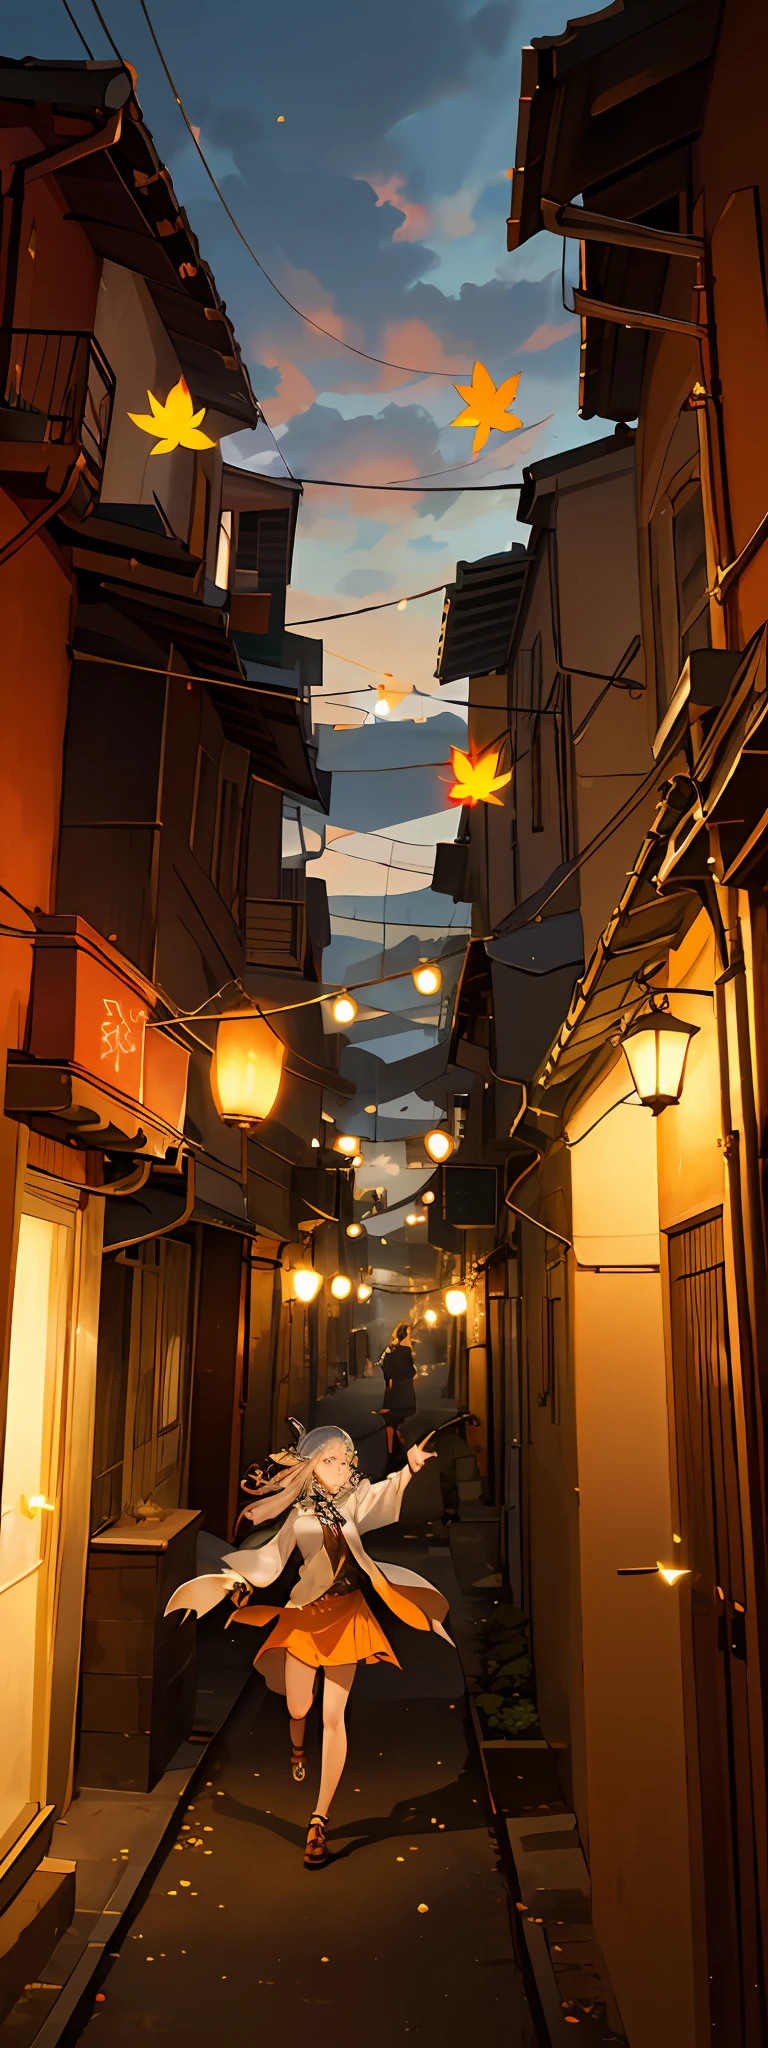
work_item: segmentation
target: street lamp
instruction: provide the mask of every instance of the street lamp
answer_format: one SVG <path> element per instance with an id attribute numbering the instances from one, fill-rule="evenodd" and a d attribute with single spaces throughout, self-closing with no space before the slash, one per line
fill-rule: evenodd
<path id="1" fill-rule="evenodd" d="M 688 1052 L 691 1040 L 699 1028 L 671 1015 L 667 1009 L 659 1005 L 639 1017 L 628 1029 L 620 1041 L 639 1100 L 657 1116 L 665 1108 L 680 1101 Z"/>
<path id="2" fill-rule="evenodd" d="M 451 1287 L 446 1290 L 444 1297 L 446 1308 L 451 1315 L 458 1316 L 466 1312 L 467 1304 L 467 1295 L 462 1287 Z"/>
<path id="3" fill-rule="evenodd" d="M 275 1104 L 281 1083 L 285 1047 L 258 1009 L 248 1009 L 239 1016 L 221 1020 L 218 1024 L 214 1056 L 211 1065 L 211 1084 L 215 1105 L 222 1120 L 246 1128 L 267 1118 Z"/>
<path id="4" fill-rule="evenodd" d="M 340 1274 L 336 1274 L 331 1281 L 331 1292 L 334 1298 L 341 1301 L 347 1299 L 351 1291 L 352 1285 L 351 1281 L 347 1276 Z"/>
<path id="5" fill-rule="evenodd" d="M 441 1163 L 449 1157 L 454 1149 L 455 1140 L 445 1128 L 436 1128 L 427 1133 L 424 1137 L 423 1141 L 425 1149 L 430 1159 L 436 1163 Z"/>

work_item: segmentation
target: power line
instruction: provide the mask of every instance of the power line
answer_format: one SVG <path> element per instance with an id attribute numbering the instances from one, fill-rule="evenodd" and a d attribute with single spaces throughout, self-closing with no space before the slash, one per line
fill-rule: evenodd
<path id="1" fill-rule="evenodd" d="M 294 627 L 327 622 L 354 617 L 382 609 L 397 607 L 405 608 L 408 604 L 430 595 L 445 591 L 446 585 L 443 581 L 440 585 L 401 597 L 362 606 L 349 611 L 344 611 L 286 622 L 286 631 L 292 631 Z"/>
<path id="2" fill-rule="evenodd" d="M 443 494 L 453 491 L 460 493 L 482 493 L 517 490 L 521 490 L 523 486 L 521 481 L 467 485 L 455 483 L 443 485 L 427 485 L 422 488 L 417 477 L 400 483 L 370 483 L 365 481 L 332 479 L 313 477 L 305 477 L 295 480 L 310 485 L 334 488 L 382 492 L 409 492 L 418 488 L 420 495 Z M 456 465 L 461 468 L 466 465 Z"/>
<path id="3" fill-rule="evenodd" d="M 415 376 L 437 376 L 450 381 L 467 376 L 466 368 L 453 371 L 435 370 L 422 366 L 407 366 L 398 364 L 348 343 L 303 312 L 281 289 L 265 268 L 232 212 L 196 135 L 172 76 L 156 33 L 145 0 L 138 0 L 166 78 L 203 166 L 231 224 L 250 257 L 282 302 L 307 325 L 348 352 L 373 363 Z M 96 0 L 91 2 L 96 8 Z"/>
<path id="4" fill-rule="evenodd" d="M 93 54 L 76 20 L 71 8 L 68 3 L 68 0 L 62 0 L 62 3 L 73 27 L 90 61 L 95 61 Z"/>

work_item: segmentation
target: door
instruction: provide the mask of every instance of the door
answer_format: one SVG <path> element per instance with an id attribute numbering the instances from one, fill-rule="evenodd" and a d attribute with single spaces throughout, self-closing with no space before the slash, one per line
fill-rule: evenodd
<path id="1" fill-rule="evenodd" d="M 191 1253 L 188 1243 L 165 1237 L 142 1244 L 135 1259 L 117 1255 L 130 1266 L 132 1280 L 125 1430 L 121 1478 L 123 1506 L 152 1498 L 160 1505 L 170 1509 L 180 1504 L 183 1460 L 184 1413 L 188 1382 L 188 1344 Z M 110 1372 L 110 1356 L 99 1353 L 99 1372 Z"/>
<path id="2" fill-rule="evenodd" d="M 675 1420 L 684 1562 L 691 1568 L 692 1658 L 703 1843 L 709 1986 L 713 2039 L 760 2048 L 767 2036 L 760 1946 L 746 1661 L 746 1588 L 733 1378 L 726 1302 L 722 1211 L 668 1235 Z"/>
<path id="3" fill-rule="evenodd" d="M 38 1195 L 26 1190 L 19 1231 L 11 1325 L 7 1415 L 0 1516 L 0 1839 L 13 1827 L 21 1813 L 44 1802 L 46 1794 L 48 1717 L 52 1668 L 56 1573 L 61 1525 L 61 1497 L 74 1258 L 76 1211 L 74 1203 Z"/>

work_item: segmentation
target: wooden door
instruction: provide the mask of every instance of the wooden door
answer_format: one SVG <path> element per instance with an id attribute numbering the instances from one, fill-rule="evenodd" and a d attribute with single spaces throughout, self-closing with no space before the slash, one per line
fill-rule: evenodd
<path id="1" fill-rule="evenodd" d="M 722 1211 L 669 1234 L 673 1374 L 683 1562 L 691 1569 L 691 1616 L 695 1730 L 702 1826 L 710 2011 L 713 2040 L 760 2048 L 768 2038 L 760 1945 L 746 1658 L 746 1582 L 733 1377 L 726 1302 Z"/>

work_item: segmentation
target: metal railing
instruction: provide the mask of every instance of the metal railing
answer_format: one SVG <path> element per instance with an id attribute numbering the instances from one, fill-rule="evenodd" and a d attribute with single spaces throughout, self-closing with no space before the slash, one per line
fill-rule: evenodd
<path id="1" fill-rule="evenodd" d="M 0 442 L 81 447 L 91 473 L 99 483 L 102 475 L 115 389 L 115 377 L 94 336 L 89 333 L 5 329 L 0 332 Z"/>

